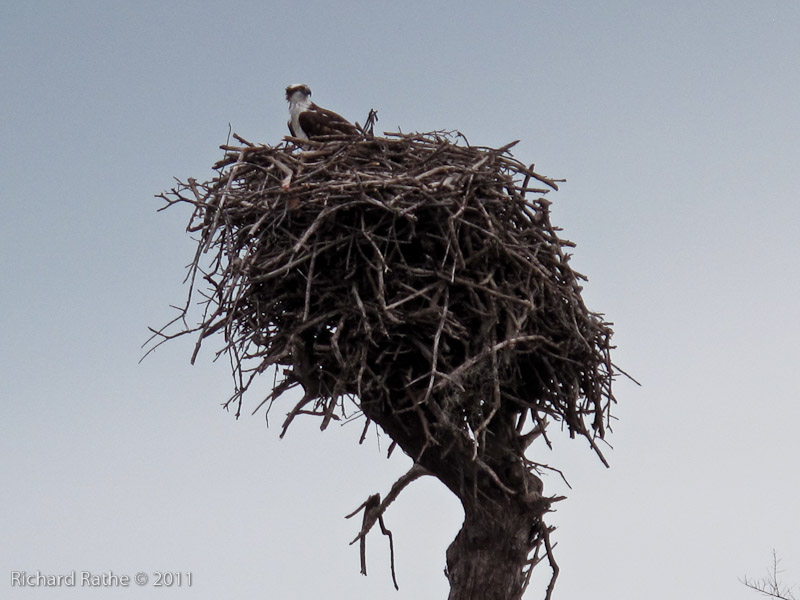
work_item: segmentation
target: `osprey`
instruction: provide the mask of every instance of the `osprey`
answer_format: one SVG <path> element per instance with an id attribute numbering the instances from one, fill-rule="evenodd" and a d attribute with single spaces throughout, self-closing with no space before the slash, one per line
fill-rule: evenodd
<path id="1" fill-rule="evenodd" d="M 304 139 L 313 139 L 320 136 L 333 135 L 357 135 L 358 131 L 350 122 L 335 112 L 319 107 L 310 100 L 311 91 L 307 84 L 295 84 L 286 87 L 286 98 L 289 103 L 289 109 L 290 119 L 287 124 L 293 137 Z"/>

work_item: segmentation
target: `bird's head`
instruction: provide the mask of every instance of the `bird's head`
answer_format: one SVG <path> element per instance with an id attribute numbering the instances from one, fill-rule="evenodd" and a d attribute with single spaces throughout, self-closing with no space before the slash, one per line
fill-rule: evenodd
<path id="1" fill-rule="evenodd" d="M 301 102 L 306 100 L 311 96 L 311 91 L 308 85 L 304 84 L 293 84 L 286 87 L 286 97 L 287 101 Z"/>

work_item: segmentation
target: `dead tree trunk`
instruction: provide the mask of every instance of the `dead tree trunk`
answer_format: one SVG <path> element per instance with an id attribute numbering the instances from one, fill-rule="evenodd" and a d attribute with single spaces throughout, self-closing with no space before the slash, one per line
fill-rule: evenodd
<path id="1" fill-rule="evenodd" d="M 461 530 L 447 551 L 447 574 L 450 584 L 449 600 L 466 600 L 479 598 L 483 600 L 507 600 L 520 598 L 526 586 L 526 569 L 529 554 L 533 551 L 531 531 L 536 525 L 532 523 L 529 511 L 515 502 L 498 503 L 489 500 L 482 502 L 470 502 L 465 507 L 465 520 Z"/>
<path id="2" fill-rule="evenodd" d="M 543 484 L 530 470 L 521 455 L 511 451 L 523 444 L 516 429 L 513 411 L 499 410 L 494 418 L 478 453 L 467 438 L 449 428 L 433 426 L 433 433 L 425 431 L 418 413 L 391 411 L 386 402 L 362 402 L 362 408 L 366 416 L 380 425 L 393 440 L 411 457 L 417 457 L 416 462 L 445 484 L 461 501 L 465 516 L 461 530 L 446 552 L 447 575 L 451 588 L 449 600 L 519 600 L 527 587 L 530 570 L 545 555 L 550 563 L 552 574 L 547 594 L 548 599 L 558 573 L 558 568 L 550 551 L 549 528 L 543 523 L 543 516 L 557 498 L 542 497 Z M 425 414 L 425 422 L 436 423 L 435 416 Z"/>
<path id="3" fill-rule="evenodd" d="M 495 425 L 487 437 L 494 441 L 486 444 L 487 465 L 501 481 L 495 481 L 485 473 L 478 476 L 477 489 L 459 494 L 465 515 L 462 528 L 447 551 L 447 574 L 451 588 L 449 600 L 466 600 L 479 598 L 485 600 L 519 600 L 527 587 L 531 569 L 543 549 L 551 564 L 552 574 L 548 597 L 558 573 L 558 568 L 549 550 L 549 531 L 541 518 L 549 510 L 551 499 L 542 497 L 542 482 L 525 467 L 519 459 L 514 459 L 507 454 L 508 448 L 519 445 L 509 415 L 497 415 Z"/>

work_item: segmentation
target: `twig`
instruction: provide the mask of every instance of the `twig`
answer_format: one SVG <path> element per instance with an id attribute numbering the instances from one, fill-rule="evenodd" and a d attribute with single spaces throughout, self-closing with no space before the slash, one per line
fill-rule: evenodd
<path id="1" fill-rule="evenodd" d="M 375 524 L 379 522 L 382 533 L 389 538 L 390 550 L 390 562 L 393 581 L 396 589 L 399 589 L 395 576 L 393 538 L 391 533 L 385 526 L 383 515 L 387 508 L 399 495 L 402 490 L 409 484 L 420 477 L 426 475 L 431 475 L 428 471 L 416 463 L 409 471 L 398 479 L 392 486 L 385 499 L 381 503 L 380 494 L 373 494 L 354 511 L 344 517 L 349 519 L 364 509 L 362 525 L 360 532 L 349 544 L 360 541 L 361 573 L 366 575 L 366 536 Z"/>

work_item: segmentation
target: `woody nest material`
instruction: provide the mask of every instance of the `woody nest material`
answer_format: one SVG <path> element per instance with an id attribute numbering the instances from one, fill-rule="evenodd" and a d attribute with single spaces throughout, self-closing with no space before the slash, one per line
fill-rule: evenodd
<path id="1" fill-rule="evenodd" d="M 221 352 L 230 354 L 237 387 L 228 405 L 241 412 L 243 396 L 269 367 L 279 366 L 270 392 L 259 398 L 268 411 L 280 394 L 299 386 L 304 393 L 285 418 L 281 435 L 299 414 L 319 417 L 323 429 L 333 421 L 363 413 L 366 427 L 374 421 L 415 461 L 416 473 L 437 475 L 461 500 L 468 518 L 486 498 L 498 505 L 512 497 L 529 522 L 524 552 L 531 568 L 543 542 L 556 574 L 542 517 L 555 499 L 544 497 L 537 474 L 542 465 L 529 459 L 524 451 L 537 436 L 549 443 L 545 428 L 552 420 L 587 440 L 602 459 L 596 440 L 606 434 L 612 398 L 611 325 L 585 307 L 581 297 L 580 275 L 569 267 L 569 242 L 561 239 L 551 222 L 546 192 L 557 189 L 557 181 L 540 175 L 508 153 L 513 143 L 499 149 L 471 146 L 458 135 L 435 132 L 303 142 L 303 151 L 290 138 L 277 146 L 254 145 L 237 136 L 240 146 L 223 146 L 225 157 L 215 165 L 218 175 L 204 184 L 191 179 L 161 196 L 170 205 L 183 202 L 195 207 L 188 230 L 197 235 L 198 251 L 190 268 L 191 288 L 202 295 L 203 315 L 198 326 L 187 325 L 188 302 L 178 320 L 157 335 L 163 340 L 195 331 L 200 342 L 220 331 L 225 336 Z M 365 511 L 361 540 L 380 514 L 375 503 Z M 447 558 L 451 585 L 459 575 L 457 553 L 452 546 Z"/>

